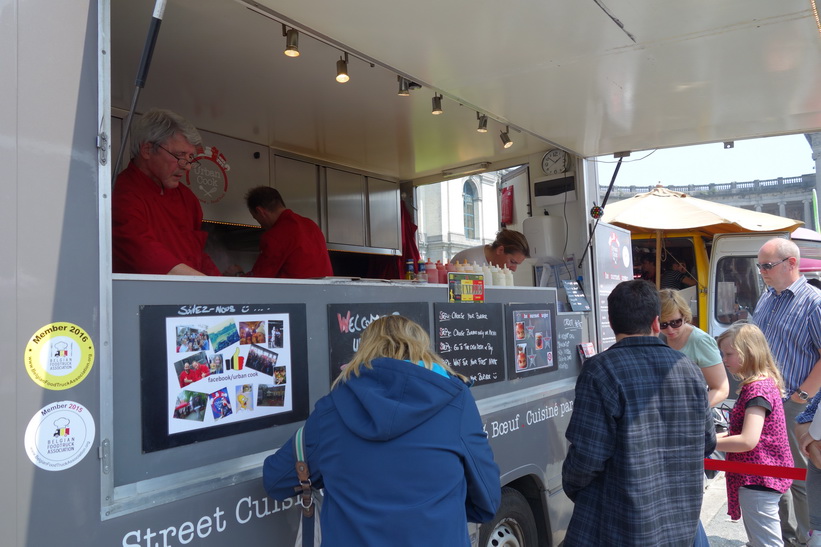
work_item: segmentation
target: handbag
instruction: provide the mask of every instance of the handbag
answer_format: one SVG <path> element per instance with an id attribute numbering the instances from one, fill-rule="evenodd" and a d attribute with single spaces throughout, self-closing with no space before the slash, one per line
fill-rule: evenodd
<path id="1" fill-rule="evenodd" d="M 294 440 L 295 466 L 300 485 L 294 488 L 297 494 L 297 505 L 302 508 L 299 527 L 296 538 L 295 547 L 320 547 L 321 543 L 320 513 L 322 497 L 317 489 L 313 488 L 310 478 L 310 471 L 305 458 L 305 451 L 303 426 L 297 430 Z"/>

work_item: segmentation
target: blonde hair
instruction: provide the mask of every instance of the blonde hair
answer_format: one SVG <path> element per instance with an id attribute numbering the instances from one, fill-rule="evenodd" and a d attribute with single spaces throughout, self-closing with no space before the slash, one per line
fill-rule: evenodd
<path id="1" fill-rule="evenodd" d="M 759 327 L 752 323 L 738 322 L 732 325 L 718 337 L 717 341 L 720 346 L 725 340 L 729 342 L 738 354 L 741 366 L 739 373 L 733 374 L 740 382 L 740 387 L 764 377 L 772 378 L 783 395 L 784 387 L 783 379 L 773 357 L 765 337 Z"/>
<path id="2" fill-rule="evenodd" d="M 432 370 L 434 362 L 450 374 L 456 376 L 465 381 L 466 377 L 455 372 L 445 363 L 443 359 L 430 349 L 430 339 L 427 333 L 420 325 L 405 317 L 398 315 L 391 315 L 382 317 L 369 324 L 362 334 L 359 349 L 330 388 L 332 389 L 349 380 L 353 376 L 359 377 L 362 367 L 373 368 L 371 363 L 375 358 L 386 357 L 401 360 L 407 360 L 415 364 L 422 362 L 427 369 Z"/>
<path id="3" fill-rule="evenodd" d="M 688 303 L 677 290 L 671 289 L 660 289 L 659 296 L 661 307 L 660 321 L 664 321 L 665 318 L 669 318 L 677 312 L 679 312 L 686 323 L 692 322 L 692 312 Z"/>

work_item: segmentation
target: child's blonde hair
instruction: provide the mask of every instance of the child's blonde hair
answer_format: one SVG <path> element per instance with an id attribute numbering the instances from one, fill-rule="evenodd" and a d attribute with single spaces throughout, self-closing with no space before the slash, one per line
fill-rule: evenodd
<path id="1" fill-rule="evenodd" d="M 783 395 L 784 385 L 782 376 L 776 364 L 765 337 L 759 327 L 752 323 L 742 322 L 736 322 L 716 339 L 720 347 L 723 341 L 728 340 L 738 354 L 741 365 L 740 372 L 734 375 L 740 382 L 740 387 L 757 380 L 762 376 L 772 378 Z"/>
<path id="2" fill-rule="evenodd" d="M 362 366 L 372 368 L 371 362 L 375 359 L 383 357 L 410 361 L 415 365 L 421 361 L 430 370 L 435 362 L 450 374 L 456 376 L 465 381 L 466 377 L 455 372 L 445 363 L 443 359 L 430 349 L 430 339 L 427 333 L 421 326 L 407 318 L 399 315 L 391 315 L 382 317 L 369 324 L 362 334 L 359 349 L 330 388 L 332 389 L 349 380 L 352 375 L 359 377 Z"/>

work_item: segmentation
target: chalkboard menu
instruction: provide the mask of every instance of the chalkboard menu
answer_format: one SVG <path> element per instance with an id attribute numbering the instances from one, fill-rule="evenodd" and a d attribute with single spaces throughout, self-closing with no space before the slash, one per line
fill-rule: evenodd
<path id="1" fill-rule="evenodd" d="M 506 306 L 508 352 L 509 359 L 508 372 L 510 378 L 524 377 L 557 369 L 555 330 L 556 309 L 554 304 L 549 303 L 541 304 L 511 304 Z"/>
<path id="2" fill-rule="evenodd" d="M 504 350 L 502 304 L 475 303 L 469 306 L 457 303 L 434 303 L 434 349 L 455 371 L 468 377 L 477 385 L 486 384 L 504 380 Z"/>
<path id="3" fill-rule="evenodd" d="M 372 303 L 328 304 L 328 317 L 329 323 L 328 334 L 330 377 L 332 383 L 358 349 L 361 334 L 370 323 L 381 317 L 389 315 L 402 315 L 420 324 L 430 334 L 429 305 L 425 301 L 398 303 Z"/>
<path id="4" fill-rule="evenodd" d="M 582 343 L 582 319 L 580 314 L 569 314 L 567 315 L 558 315 L 556 322 L 556 358 L 559 370 L 577 370 L 581 363 L 581 361 L 578 350 L 578 345 Z"/>

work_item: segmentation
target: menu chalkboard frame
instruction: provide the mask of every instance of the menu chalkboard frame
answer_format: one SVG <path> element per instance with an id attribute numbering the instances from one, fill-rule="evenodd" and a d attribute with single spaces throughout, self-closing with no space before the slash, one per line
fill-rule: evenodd
<path id="1" fill-rule="evenodd" d="M 557 350 L 556 357 L 560 370 L 567 371 L 577 374 L 583 363 L 578 350 L 579 344 L 584 343 L 584 339 L 583 320 L 584 312 L 572 312 L 570 313 L 559 313 L 554 323 L 556 332 L 555 341 Z M 560 349 L 559 345 L 564 341 L 564 347 Z M 569 356 L 569 360 L 565 357 Z"/>
<path id="2" fill-rule="evenodd" d="M 476 364 L 464 366 L 458 366 L 451 362 L 447 363 L 456 371 L 474 380 L 473 386 L 486 385 L 506 380 L 505 328 L 503 314 L 503 305 L 499 303 L 482 303 L 476 302 L 468 306 L 458 302 L 454 303 L 436 302 L 434 306 L 434 318 L 433 331 L 434 351 L 445 359 L 449 359 L 451 355 L 442 351 L 442 343 L 451 345 L 455 344 L 475 342 L 492 344 L 498 358 L 498 364 L 489 366 Z M 484 320 L 476 317 L 476 313 L 486 316 L 486 323 L 492 323 L 488 326 L 496 332 L 494 336 L 483 331 L 478 340 L 469 340 L 461 343 L 459 338 L 451 337 L 454 329 L 459 330 L 463 324 L 466 330 L 470 327 L 479 328 L 478 322 Z M 456 359 L 476 360 L 484 358 L 481 349 L 468 349 L 465 354 Z M 450 314 L 455 312 L 465 315 L 465 319 L 442 321 L 442 313 Z M 445 336 L 442 329 L 446 329 L 450 332 Z M 484 378 L 483 375 L 489 375 L 491 378 Z M 494 373 L 497 377 L 493 378 Z"/>
<path id="3" fill-rule="evenodd" d="M 353 322 L 353 327 L 359 334 L 374 320 L 379 317 L 398 314 L 414 321 L 421 325 L 430 336 L 431 331 L 430 312 L 430 306 L 428 302 L 362 302 L 358 303 L 332 303 L 327 305 L 328 321 L 328 333 L 329 377 L 331 384 L 341 373 L 340 363 L 347 363 L 355 352 L 347 349 L 348 345 L 358 346 L 358 336 L 348 331 L 343 333 L 342 316 L 337 317 L 338 313 L 344 314 L 348 323 Z"/>
<path id="4" fill-rule="evenodd" d="M 558 371 L 558 357 L 556 345 L 556 323 L 557 313 L 555 303 L 522 303 L 520 304 L 509 304 L 505 305 L 506 340 L 508 361 L 507 372 L 509 379 L 517 379 L 550 372 Z M 549 344 L 552 357 L 552 365 L 528 370 L 517 370 L 517 354 L 516 327 L 514 323 L 514 314 L 521 311 L 547 311 L 550 315 L 550 339 Z"/>

